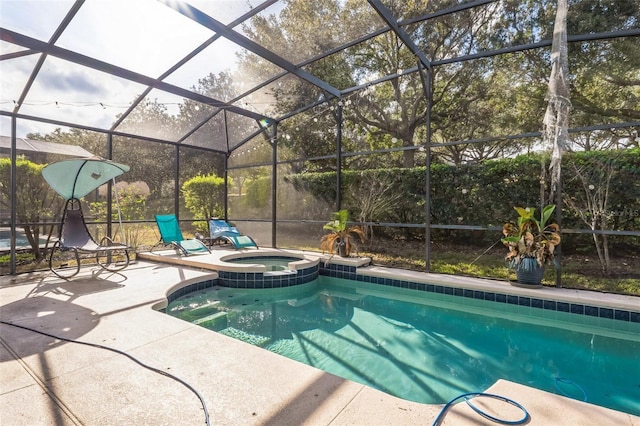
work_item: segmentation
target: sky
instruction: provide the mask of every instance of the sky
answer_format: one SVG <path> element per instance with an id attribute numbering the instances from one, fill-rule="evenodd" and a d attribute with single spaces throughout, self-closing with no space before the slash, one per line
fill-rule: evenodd
<path id="1" fill-rule="evenodd" d="M 210 30 L 183 16 L 156 0 L 87 0 L 58 41 L 56 45 L 156 79 L 213 34 Z M 114 121 L 146 87 L 50 56 L 45 61 L 20 109 L 21 114 L 40 116 L 108 129 Z M 69 0 L 0 0 L 0 27 L 47 42 L 74 2 Z M 235 69 L 236 45 L 221 38 L 164 81 L 188 90 L 197 85 L 199 79 L 209 74 Z M 32 54 L 0 61 L 0 110 L 12 111 L 41 55 Z M 230 22 L 261 2 L 260 0 L 194 0 L 189 3 L 223 23 Z M 60 126 L 19 120 L 17 132 L 20 138 L 31 132 L 48 133 Z M 154 90 L 149 97 L 166 105 L 170 114 L 177 114 L 181 98 Z M 23 51 L 22 47 L 2 41 L 0 45 L 0 55 Z M 0 119 L 0 135 L 10 135 L 10 120 L 2 115 Z"/>

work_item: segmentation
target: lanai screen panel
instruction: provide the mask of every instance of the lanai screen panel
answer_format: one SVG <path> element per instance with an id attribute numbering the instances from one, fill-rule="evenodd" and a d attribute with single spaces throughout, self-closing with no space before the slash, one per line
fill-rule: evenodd
<path id="1" fill-rule="evenodd" d="M 279 2 L 255 16 L 241 26 L 242 33 L 250 39 L 269 49 L 280 57 L 293 64 L 299 65 L 315 57 L 326 54 L 342 45 L 371 33 L 385 26 L 382 20 L 364 0 L 346 2 L 336 2 L 309 0 L 300 0 L 291 2 Z"/>
<path id="2" fill-rule="evenodd" d="M 257 165 L 265 165 L 271 163 L 273 150 L 272 146 L 266 138 L 261 134 L 250 139 L 248 142 L 237 148 L 229 155 L 228 162 L 229 167 L 233 169 L 241 169 L 254 167 Z M 243 188 L 238 188 L 241 193 Z"/>
<path id="3" fill-rule="evenodd" d="M 409 70 L 417 68 L 417 60 L 400 39 L 392 31 L 379 31 L 379 33 L 366 40 L 347 46 L 343 49 L 302 67 L 304 69 L 317 75 L 321 75 L 337 88 L 346 91 L 342 97 L 348 97 L 360 90 L 365 90 L 369 85 L 377 83 L 382 79 L 404 73 Z"/>
<path id="4" fill-rule="evenodd" d="M 495 1 L 472 8 L 465 8 L 446 15 L 423 14 L 402 27 L 431 61 L 437 62 L 493 50 L 536 42 L 544 38 L 547 28 L 534 27 L 536 21 L 530 18 L 537 15 L 544 16 L 552 27 L 555 10 L 555 1 L 551 9 L 541 3 L 531 4 L 519 2 Z"/>
<path id="5" fill-rule="evenodd" d="M 224 38 L 218 37 L 211 31 L 212 42 L 165 79 L 164 81 L 182 88 L 206 95 L 225 102 L 231 102 L 264 81 L 284 72 L 282 68 L 262 59 L 249 51 Z"/>
<path id="6" fill-rule="evenodd" d="M 250 137 L 260 131 L 260 125 L 252 118 L 229 112 L 227 114 L 227 126 L 228 132 L 229 150 L 232 151 L 239 146 L 243 144 Z"/>
<path id="7" fill-rule="evenodd" d="M 122 175 L 122 180 L 129 182 L 138 182 L 139 186 L 148 188 L 148 196 L 143 208 L 145 220 L 153 220 L 153 214 L 170 213 L 174 211 L 175 180 L 174 174 L 176 157 L 176 150 L 174 146 L 132 138 L 128 138 L 116 136 L 113 140 L 113 160 L 129 165 L 130 169 L 127 173 Z"/>
<path id="8" fill-rule="evenodd" d="M 48 55 L 43 64 L 19 109 L 20 113 L 94 127 L 106 129 L 115 121 L 117 116 L 126 110 L 138 93 L 144 90 L 144 86 L 115 76 Z"/>
<path id="9" fill-rule="evenodd" d="M 227 152 L 227 133 L 224 116 L 225 117 L 224 111 L 219 110 L 209 119 L 210 114 L 199 109 L 195 110 L 188 104 L 189 112 L 184 111 L 183 114 L 188 114 L 188 119 L 189 125 L 193 128 L 198 124 L 203 124 L 183 140 L 182 144 L 186 145 L 212 149 L 221 152 Z"/>
<path id="10" fill-rule="evenodd" d="M 573 107 L 570 118 L 570 127 L 581 127 L 601 124 L 640 121 L 640 90 L 637 83 L 640 79 L 637 39 L 629 37 L 611 40 L 591 41 L 579 43 L 569 43 L 569 68 L 571 72 L 577 74 L 572 78 L 571 95 Z M 605 96 L 608 94 L 615 94 L 615 96 Z M 605 103 L 601 100 L 608 98 Z"/>
<path id="11" fill-rule="evenodd" d="M 117 131 L 169 141 L 176 141 L 194 126 L 190 112 L 196 109 L 206 116 L 212 115 L 218 108 L 194 101 L 190 101 L 178 96 L 154 89 L 133 109 L 115 129 Z"/>
<path id="12" fill-rule="evenodd" d="M 226 25 L 230 24 L 264 3 L 279 3 L 276 1 L 254 0 L 232 1 L 219 1 L 213 2 L 209 0 L 190 0 L 189 3 L 190 4 L 208 15 Z"/>
<path id="13" fill-rule="evenodd" d="M 222 154 L 217 154 L 187 147 L 180 148 L 180 168 L 179 187 L 181 188 L 180 219 L 193 219 L 198 221 L 189 225 L 194 225 L 193 232 L 198 231 L 205 235 L 208 233 L 208 225 L 205 219 L 212 217 L 224 217 L 224 182 L 222 178 L 224 175 L 224 170 L 223 166 L 224 158 Z M 214 175 L 219 178 L 217 186 L 211 192 L 207 192 L 207 197 L 197 200 L 193 197 L 187 197 L 184 191 L 185 187 L 185 183 L 189 182 L 192 178 Z"/>
<path id="14" fill-rule="evenodd" d="M 26 70 L 33 70 L 39 58 L 39 55 L 33 54 L 0 61 L 0 70 L 2 77 L 0 80 L 0 86 L 1 100 L 0 109 L 7 111 L 11 111 L 16 107 L 30 74 Z M 10 43 L 2 42 L 2 52 L 10 52 L 16 50 L 22 50 L 24 49 Z"/>
<path id="15" fill-rule="evenodd" d="M 256 91 L 250 93 L 234 103 L 238 106 L 271 117 L 277 117 L 291 113 L 300 108 L 313 103 L 323 98 L 324 94 L 319 88 L 292 74 L 286 74 L 281 77 Z"/>
<path id="16" fill-rule="evenodd" d="M 0 26 L 7 29 L 18 32 L 45 42 L 49 40 L 68 11 L 75 2 L 72 0 L 61 0 L 57 1 L 43 0 L 34 0 L 30 1 L 2 1 L 2 13 L 0 13 Z"/>
<path id="17" fill-rule="evenodd" d="M 313 166 L 306 165 L 301 162 L 293 162 L 279 165 L 277 169 L 278 179 L 277 195 L 278 203 L 278 216 L 279 220 L 312 221 L 328 221 L 335 208 L 336 180 L 334 171 L 325 174 L 305 173 L 300 171 L 306 169 L 313 169 Z"/>
<path id="18" fill-rule="evenodd" d="M 85 2 L 58 41 L 57 45 L 135 72 L 150 77 L 157 78 L 210 36 L 210 31 L 154 0 L 111 0 L 109 1 L 89 1 Z"/>
<path id="19" fill-rule="evenodd" d="M 311 163 L 304 163 L 313 168 L 308 171 L 336 169 L 336 146 L 337 126 L 335 116 L 336 108 L 326 104 L 322 104 L 316 107 L 295 115 L 288 119 L 281 122 L 278 129 L 279 159 L 284 160 L 302 159 L 300 160 L 317 159 Z"/>
<path id="20" fill-rule="evenodd" d="M 272 191 L 273 185 L 272 178 L 273 168 L 270 163 L 272 148 L 265 140 L 262 134 L 254 137 L 235 151 L 234 158 L 229 158 L 229 164 L 231 168 L 228 172 L 230 183 L 228 198 L 228 215 L 231 220 L 243 233 L 251 235 L 260 246 L 270 246 L 272 239 L 271 225 L 272 211 Z"/>

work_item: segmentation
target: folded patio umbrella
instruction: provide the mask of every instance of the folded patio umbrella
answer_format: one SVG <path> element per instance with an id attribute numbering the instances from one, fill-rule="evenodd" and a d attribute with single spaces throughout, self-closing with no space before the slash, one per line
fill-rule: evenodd
<path id="1" fill-rule="evenodd" d="M 59 194 L 67 200 L 74 198 L 79 199 L 107 182 L 129 170 L 129 166 L 97 157 L 89 158 L 76 158 L 65 160 L 47 165 L 42 171 L 43 176 L 50 186 Z"/>

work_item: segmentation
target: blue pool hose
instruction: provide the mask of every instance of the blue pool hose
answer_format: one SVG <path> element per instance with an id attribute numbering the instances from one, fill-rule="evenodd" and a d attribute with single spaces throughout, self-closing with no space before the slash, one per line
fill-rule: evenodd
<path id="1" fill-rule="evenodd" d="M 585 390 L 579 385 L 573 381 L 569 379 L 561 377 L 555 377 L 554 381 L 556 389 L 564 395 L 564 396 L 572 398 L 572 397 L 563 390 L 559 385 L 560 383 L 564 384 L 568 384 L 571 385 L 576 388 L 582 393 L 583 397 L 582 401 L 587 402 L 587 394 Z"/>
<path id="2" fill-rule="evenodd" d="M 196 389 L 181 379 L 167 372 L 145 364 L 134 357 L 120 350 L 97 344 L 79 341 L 56 336 L 45 332 L 9 322 L 0 320 L 0 324 L 8 325 L 40 334 L 57 340 L 89 346 L 110 351 L 125 356 L 143 367 L 161 375 L 168 377 L 182 384 L 195 394 L 199 399 L 203 408 L 205 417 L 205 422 L 207 426 L 210 426 L 209 414 L 203 397 Z"/>
<path id="3" fill-rule="evenodd" d="M 487 419 L 496 423 L 507 425 L 520 425 L 528 422 L 530 418 L 528 411 L 520 404 L 508 398 L 499 395 L 484 393 L 472 392 L 474 393 L 467 393 L 459 395 L 448 402 L 443 408 L 431 426 L 438 426 L 443 420 L 447 412 L 458 400 L 462 399 L 478 414 Z M 500 400 L 516 407 L 522 411 L 524 415 L 521 419 L 515 420 L 508 420 L 502 419 L 492 416 L 470 403 L 470 397 L 476 397 L 478 396 L 486 397 Z"/>

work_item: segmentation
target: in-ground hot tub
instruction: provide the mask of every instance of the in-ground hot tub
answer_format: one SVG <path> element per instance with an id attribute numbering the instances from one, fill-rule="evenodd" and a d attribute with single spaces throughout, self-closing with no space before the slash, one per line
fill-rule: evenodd
<path id="1" fill-rule="evenodd" d="M 285 287 L 307 283 L 316 279 L 319 272 L 319 258 L 309 259 L 302 255 L 284 252 L 273 252 L 257 253 L 250 253 L 234 254 L 222 257 L 218 269 L 220 285 L 237 288 L 270 288 Z"/>
<path id="2" fill-rule="evenodd" d="M 243 257 L 224 260 L 230 263 L 260 265 L 264 265 L 266 269 L 265 273 L 277 271 L 289 271 L 293 269 L 288 265 L 292 262 L 295 262 L 305 260 L 300 258 L 288 256 L 253 256 L 249 257 Z"/>

